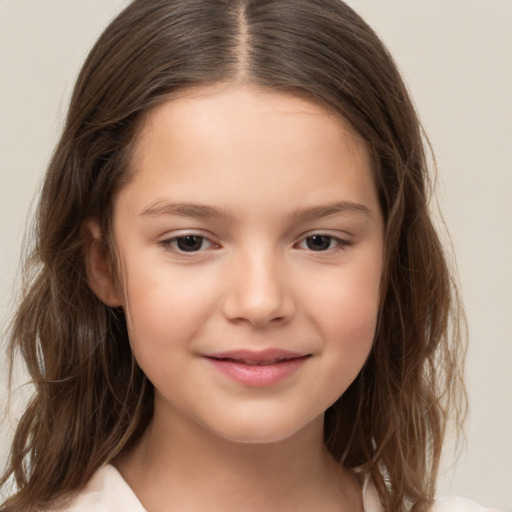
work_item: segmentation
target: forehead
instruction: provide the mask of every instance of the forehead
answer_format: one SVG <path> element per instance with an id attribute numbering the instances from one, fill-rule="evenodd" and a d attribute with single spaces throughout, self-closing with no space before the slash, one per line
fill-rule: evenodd
<path id="1" fill-rule="evenodd" d="M 232 84 L 221 84 L 189 89 L 150 111 L 143 120 L 135 144 L 132 165 L 132 182 L 149 201 L 155 194 L 170 194 L 177 200 L 188 200 L 191 192 L 194 200 L 206 202 L 213 197 L 220 202 L 240 200 L 241 205 L 249 205 L 256 194 L 261 194 L 260 200 L 280 204 L 286 198 L 297 202 L 334 201 L 340 200 L 339 193 L 355 196 L 349 199 L 362 202 L 365 196 L 375 196 L 367 146 L 343 118 L 312 102 L 298 96 Z"/>
<path id="2" fill-rule="evenodd" d="M 217 135 L 230 135 L 235 143 L 237 133 L 240 138 L 244 136 L 256 141 L 263 135 L 271 133 L 275 134 L 284 150 L 287 142 L 296 143 L 300 137 L 303 144 L 309 141 L 318 143 L 320 137 L 312 137 L 314 128 L 320 129 L 319 135 L 323 135 L 327 144 L 333 139 L 343 139 L 343 144 L 356 152 L 367 152 L 366 144 L 348 122 L 339 114 L 333 110 L 300 94 L 280 92 L 254 86 L 225 83 L 191 87 L 180 91 L 167 101 L 148 111 L 141 120 L 135 143 L 135 158 L 142 158 L 158 135 L 179 142 L 185 139 L 199 139 L 205 136 L 211 139 L 213 130 Z M 261 131 L 262 126 L 266 128 L 265 132 Z"/>

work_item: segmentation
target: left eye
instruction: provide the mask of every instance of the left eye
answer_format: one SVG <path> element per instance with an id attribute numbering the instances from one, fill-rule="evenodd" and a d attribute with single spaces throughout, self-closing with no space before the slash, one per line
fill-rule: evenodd
<path id="1" fill-rule="evenodd" d="M 201 251 L 212 246 L 212 242 L 211 242 L 206 238 L 202 236 L 196 235 L 184 235 L 186 236 L 175 237 L 161 242 L 159 243 L 165 247 L 169 247 L 179 252 L 184 252 L 188 253 Z"/>
<path id="2" fill-rule="evenodd" d="M 300 242 L 299 247 L 302 248 L 307 248 L 308 250 L 320 252 L 329 250 L 339 246 L 345 245 L 347 244 L 338 238 L 328 235 L 316 234 L 305 238 Z"/>

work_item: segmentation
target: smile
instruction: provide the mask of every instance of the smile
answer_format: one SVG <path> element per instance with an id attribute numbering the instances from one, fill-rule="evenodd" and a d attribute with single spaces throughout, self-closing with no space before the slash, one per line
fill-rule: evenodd
<path id="1" fill-rule="evenodd" d="M 224 359 L 217 359 L 220 361 L 229 361 L 242 364 L 253 365 L 261 365 L 259 366 L 271 365 L 291 360 L 292 359 L 281 359 L 261 360 L 255 361 L 240 359 L 226 358 Z"/>
<path id="2" fill-rule="evenodd" d="M 265 351 L 256 352 L 248 351 L 237 351 L 206 355 L 204 356 L 217 371 L 231 379 L 243 385 L 250 387 L 268 387 L 277 384 L 297 372 L 305 363 L 312 354 L 302 354 L 279 350 L 270 349 Z"/>

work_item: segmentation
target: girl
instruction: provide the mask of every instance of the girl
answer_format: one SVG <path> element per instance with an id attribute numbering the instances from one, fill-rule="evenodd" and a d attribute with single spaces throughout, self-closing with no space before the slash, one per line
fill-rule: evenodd
<path id="1" fill-rule="evenodd" d="M 27 269 L 29 284 L 12 326 L 11 355 L 20 350 L 37 390 L 17 429 L 2 485 L 13 478 L 17 489 L 3 504 L 2 511 L 87 510 L 407 511 L 481 509 L 462 500 L 433 504 L 442 441 L 449 412 L 460 423 L 463 411 L 453 407 L 464 396 L 458 364 L 463 350 L 456 293 L 427 209 L 428 179 L 419 123 L 397 69 L 376 35 L 351 9 L 337 0 L 135 0 L 109 25 L 89 55 L 76 84 L 63 134 L 48 170 L 38 210 L 37 243 Z"/>

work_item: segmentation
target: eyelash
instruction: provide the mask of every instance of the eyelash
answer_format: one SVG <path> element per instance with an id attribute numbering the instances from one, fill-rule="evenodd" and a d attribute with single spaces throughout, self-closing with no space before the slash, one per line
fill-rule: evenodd
<path id="1" fill-rule="evenodd" d="M 217 245 L 217 244 L 206 237 L 199 234 L 192 233 L 174 237 L 160 241 L 158 244 L 166 250 L 185 255 L 186 254 L 190 255 L 204 251 L 203 245 L 206 241 L 209 245 L 208 249 Z M 301 239 L 297 245 L 306 244 L 306 247 L 301 248 L 315 253 L 328 253 L 338 250 L 345 250 L 353 244 L 348 241 L 332 235 L 320 233 L 315 233 Z M 201 246 L 196 250 L 187 251 L 180 248 L 178 244 L 182 241 L 188 239 L 197 239 Z M 328 239 L 329 245 L 326 249 L 316 250 L 312 249 L 308 242 L 313 240 L 316 237 L 326 239 Z"/>
<path id="2" fill-rule="evenodd" d="M 180 236 L 174 237 L 160 241 L 159 244 L 161 246 L 166 250 L 167 250 L 181 254 L 193 254 L 197 252 L 202 252 L 203 249 L 188 251 L 180 249 L 178 245 L 180 241 L 186 240 L 188 238 L 194 238 L 199 240 L 202 248 L 204 242 L 206 242 L 211 246 L 217 245 L 206 237 L 198 234 L 191 233 Z"/>
<path id="3" fill-rule="evenodd" d="M 311 240 L 316 237 L 330 240 L 328 249 L 315 251 L 315 250 L 308 246 L 307 248 L 312 252 L 317 252 L 322 253 L 327 252 L 331 252 L 334 250 L 344 250 L 351 245 L 351 242 L 332 235 L 320 233 L 315 233 L 301 239 L 300 244 L 305 243 L 307 247 L 308 240 Z"/>

